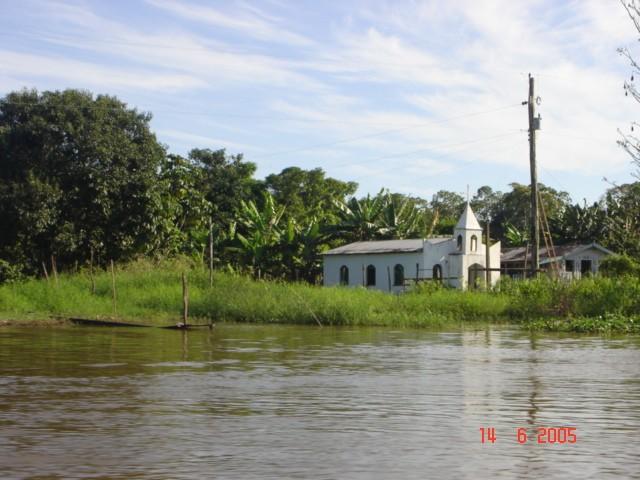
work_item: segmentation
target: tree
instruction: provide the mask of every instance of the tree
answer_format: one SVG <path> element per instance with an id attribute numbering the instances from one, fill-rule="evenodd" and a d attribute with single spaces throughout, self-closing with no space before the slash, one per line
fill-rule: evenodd
<path id="1" fill-rule="evenodd" d="M 338 222 L 334 226 L 334 232 L 347 242 L 373 240 L 381 237 L 390 231 L 382 222 L 382 214 L 385 207 L 386 196 L 383 189 L 374 198 L 369 195 L 359 200 L 354 196 L 346 202 L 336 202 L 339 212 Z"/>
<path id="2" fill-rule="evenodd" d="M 470 202 L 472 208 L 480 220 L 484 221 L 495 218 L 500 210 L 502 201 L 504 194 L 499 191 L 495 191 L 489 186 L 481 186 L 478 190 Z"/>
<path id="3" fill-rule="evenodd" d="M 381 221 L 386 231 L 384 235 L 385 238 L 401 239 L 424 236 L 424 216 L 420 208 L 415 200 L 404 195 L 386 193 L 385 204 L 382 214 Z"/>
<path id="4" fill-rule="evenodd" d="M 335 220 L 337 213 L 336 202 L 342 202 L 348 196 L 354 194 L 357 189 L 357 182 L 345 182 L 324 176 L 325 172 L 320 168 L 309 170 L 304 170 L 297 167 L 284 168 L 279 174 L 272 174 L 265 177 L 264 186 L 273 196 L 276 202 L 286 207 L 285 217 L 294 219 L 299 223 L 306 223 L 309 219 L 314 218 L 330 221 Z"/>
<path id="5" fill-rule="evenodd" d="M 274 253 L 281 239 L 282 231 L 281 221 L 285 208 L 277 205 L 269 192 L 264 192 L 264 199 L 263 206 L 260 210 L 253 200 L 245 201 L 241 200 L 240 205 L 238 231 L 235 235 L 242 247 L 236 250 L 241 254 L 244 264 L 250 268 L 254 275 L 260 276 L 261 272 L 268 272 L 273 265 L 278 263 L 279 258 Z"/>
<path id="6" fill-rule="evenodd" d="M 451 235 L 458 220 L 464 208 L 465 202 L 464 197 L 457 193 L 444 190 L 439 190 L 433 197 L 431 201 L 430 206 L 434 216 L 433 225 L 434 223 L 433 233 L 440 235 Z"/>
<path id="7" fill-rule="evenodd" d="M 493 233 L 499 238 L 506 239 L 507 226 L 520 232 L 528 232 L 530 224 L 531 200 L 531 190 L 529 185 L 510 183 L 512 190 L 502 195 L 499 205 L 495 212 Z M 540 210 L 545 212 L 551 230 L 557 241 L 561 238 L 558 234 L 558 223 L 568 205 L 570 205 L 570 198 L 567 192 L 559 191 L 540 183 L 539 188 L 540 200 Z"/>
<path id="8" fill-rule="evenodd" d="M 606 226 L 607 230 L 605 245 L 617 253 L 625 254 L 640 260 L 640 181 L 629 184 L 625 184 L 608 189 L 605 195 L 605 204 L 607 212 Z"/>
<path id="9" fill-rule="evenodd" d="M 635 77 L 640 74 L 640 66 L 634 58 L 627 48 L 619 48 L 618 52 L 622 55 L 627 58 L 632 68 L 632 73 L 629 79 L 624 82 L 625 97 L 631 95 L 634 100 L 640 102 L 640 92 L 637 87 L 635 81 Z M 640 139 L 636 134 L 632 133 L 626 134 L 619 130 L 621 138 L 618 142 L 631 157 L 635 164 L 640 168 Z M 640 0 L 620 0 L 627 13 L 634 24 L 636 30 L 640 33 Z M 634 132 L 636 128 L 640 127 L 640 124 L 633 122 L 631 126 L 631 131 Z M 636 175 L 640 175 L 640 171 Z"/>
<path id="10" fill-rule="evenodd" d="M 209 149 L 192 149 L 188 155 L 189 159 L 194 165 L 202 170 L 199 188 L 201 188 L 207 201 L 211 204 L 213 220 L 217 227 L 223 231 L 227 229 L 237 216 L 240 211 L 240 203 L 255 200 L 262 195 L 258 193 L 259 184 L 253 177 L 257 166 L 251 162 L 244 161 L 242 154 L 228 156 L 224 149 L 214 151 Z"/>
<path id="11" fill-rule="evenodd" d="M 162 212 L 157 174 L 165 152 L 149 129 L 150 114 L 138 112 L 116 98 L 77 90 L 38 93 L 33 89 L 9 94 L 0 100 L 0 236 L 0 258 L 18 265 L 27 273 L 37 272 L 41 262 L 55 254 L 61 266 L 88 259 L 92 248 L 98 260 L 129 258 L 133 255 L 148 252 L 154 244 L 154 237 Z"/>
<path id="12" fill-rule="evenodd" d="M 558 221 L 559 233 L 563 240 L 569 242 L 574 241 L 583 243 L 597 241 L 601 242 L 605 240 L 607 225 L 607 213 L 603 205 L 599 202 L 595 202 L 591 205 L 587 205 L 585 200 L 583 206 L 576 204 L 567 206 Z"/>
<path id="13" fill-rule="evenodd" d="M 202 257 L 207 242 L 212 211 L 212 205 L 205 197 L 205 193 L 202 189 L 205 171 L 189 160 L 178 155 L 168 155 L 161 164 L 159 172 L 159 181 L 161 185 L 161 192 L 163 219 L 159 226 L 156 236 L 156 251 L 163 254 L 170 254 L 183 253 L 189 255 L 198 255 Z"/>

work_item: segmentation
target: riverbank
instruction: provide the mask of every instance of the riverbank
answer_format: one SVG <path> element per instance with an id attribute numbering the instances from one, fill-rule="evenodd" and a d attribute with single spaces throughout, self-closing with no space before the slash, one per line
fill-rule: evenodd
<path id="1" fill-rule="evenodd" d="M 210 289 L 208 272 L 182 261 L 167 261 L 157 264 L 147 261 L 139 261 L 115 268 L 116 301 L 114 305 L 111 274 L 102 270 L 94 275 L 95 294 L 88 271 L 60 275 L 58 280 L 30 280 L 0 286 L 0 324 L 57 324 L 61 318 L 77 317 L 95 319 L 109 319 L 158 325 L 175 324 L 182 317 L 182 272 L 186 272 L 189 289 L 189 315 L 195 321 L 307 324 L 320 325 L 360 325 L 406 327 L 437 327 L 473 323 L 517 323 L 526 328 L 561 331 L 618 332 L 640 332 L 640 282 L 636 279 L 586 279 L 565 284 L 544 280 L 502 283 L 500 292 L 463 292 L 425 284 L 414 292 L 398 295 L 362 289 L 325 288 L 304 284 L 254 280 L 245 276 L 215 271 Z"/>

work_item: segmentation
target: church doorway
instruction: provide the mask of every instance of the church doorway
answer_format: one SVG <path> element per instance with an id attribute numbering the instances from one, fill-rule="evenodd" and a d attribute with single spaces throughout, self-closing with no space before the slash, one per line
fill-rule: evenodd
<path id="1" fill-rule="evenodd" d="M 468 288 L 473 290 L 478 289 L 482 286 L 482 283 L 484 275 L 484 266 L 478 263 L 475 263 L 469 267 L 468 272 Z"/>

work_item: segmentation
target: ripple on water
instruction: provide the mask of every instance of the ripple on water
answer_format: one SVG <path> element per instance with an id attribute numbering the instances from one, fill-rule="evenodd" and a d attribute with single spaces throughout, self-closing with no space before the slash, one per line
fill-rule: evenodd
<path id="1" fill-rule="evenodd" d="M 131 335 L 105 329 L 87 330 L 88 335 L 66 334 L 64 329 L 23 331 L 13 339 L 6 330 L 0 338 L 0 464 L 3 478 L 200 478 L 217 477 L 235 479 L 291 478 L 410 479 L 437 478 L 640 478 L 640 338 L 607 340 L 595 337 L 554 338 L 501 329 L 470 332 L 433 332 L 374 329 L 328 329 L 256 326 L 222 326 L 214 332 L 188 332 L 188 336 L 160 330 Z M 539 427 L 576 427 L 578 436 L 577 444 L 518 444 L 515 430 L 523 426 L 533 440 Z M 498 439 L 494 445 L 480 443 L 479 427 L 495 427 Z"/>

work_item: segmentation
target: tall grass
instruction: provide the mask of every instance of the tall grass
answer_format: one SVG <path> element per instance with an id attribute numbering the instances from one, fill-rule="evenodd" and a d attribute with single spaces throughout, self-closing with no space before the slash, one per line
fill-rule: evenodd
<path id="1" fill-rule="evenodd" d="M 559 330 L 603 330 L 640 331 L 640 278 L 589 278 L 568 283 L 552 281 L 545 278 L 521 282 L 502 281 L 499 291 L 489 292 L 462 291 L 425 285 L 403 295 L 395 295 L 361 288 L 321 287 L 272 281 L 257 281 L 245 276 L 221 272 L 214 273 L 213 288 L 209 288 L 208 272 L 186 260 L 174 260 L 155 263 L 145 259 L 116 268 L 117 312 L 113 311 L 110 273 L 103 271 L 95 274 L 96 292 L 92 295 L 90 277 L 86 271 L 71 275 L 61 274 L 58 281 L 32 280 L 0 286 L 0 319 L 15 321 L 30 319 L 45 319 L 53 316 L 95 318 L 107 318 L 153 324 L 169 324 L 180 320 L 182 309 L 181 273 L 188 272 L 190 298 L 190 313 L 192 317 L 217 321 L 337 325 L 378 325 L 416 327 L 448 325 L 463 322 L 519 322 L 531 327 Z"/>

